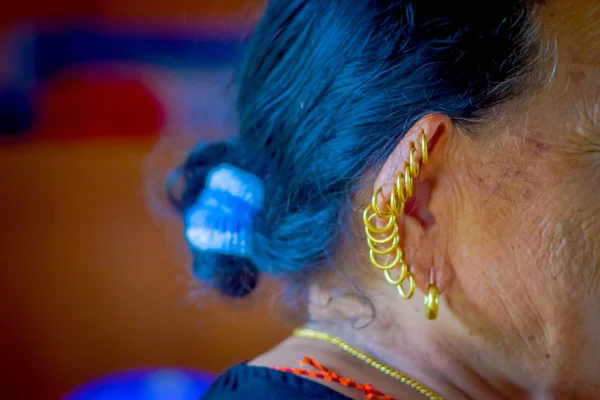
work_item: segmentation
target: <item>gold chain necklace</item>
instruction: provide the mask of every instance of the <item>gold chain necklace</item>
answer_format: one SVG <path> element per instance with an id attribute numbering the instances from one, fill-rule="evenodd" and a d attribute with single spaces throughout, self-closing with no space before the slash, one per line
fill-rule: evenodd
<path id="1" fill-rule="evenodd" d="M 331 344 L 359 359 L 363 361 L 370 366 L 414 389 L 430 400 L 443 400 L 443 398 L 427 387 L 414 379 L 404 374 L 388 365 L 381 362 L 372 356 L 354 347 L 342 339 L 324 332 L 314 330 L 305 328 L 300 328 L 293 331 L 294 336 L 307 339 L 311 339 L 323 341 Z"/>

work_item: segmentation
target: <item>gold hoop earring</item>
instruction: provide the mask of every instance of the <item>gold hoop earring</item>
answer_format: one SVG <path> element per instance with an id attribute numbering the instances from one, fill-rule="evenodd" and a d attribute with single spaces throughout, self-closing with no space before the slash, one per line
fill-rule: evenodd
<path id="1" fill-rule="evenodd" d="M 439 293 L 436 285 L 430 283 L 427 294 L 425 297 L 425 301 L 424 301 L 426 317 L 430 320 L 434 320 L 437 318 L 439 306 Z"/>
<path id="2" fill-rule="evenodd" d="M 370 205 L 363 211 L 363 222 L 365 226 L 365 229 L 371 232 L 379 234 L 386 233 L 391 229 L 393 229 L 393 225 L 395 224 L 395 217 L 389 217 L 387 225 L 382 228 L 377 228 L 371 224 L 370 220 L 378 216 L 372 208 L 372 205 Z M 369 211 L 373 211 L 373 214 L 369 215 Z"/>
<path id="3" fill-rule="evenodd" d="M 405 164 L 404 179 L 404 190 L 406 194 L 406 199 L 410 198 L 413 194 L 413 179 L 410 172 L 410 166 L 407 164 Z"/>
<path id="4" fill-rule="evenodd" d="M 422 131 L 421 136 L 421 160 L 423 164 L 427 164 L 428 162 L 428 144 L 426 135 L 424 131 Z"/>
<path id="5" fill-rule="evenodd" d="M 420 172 L 420 164 L 416 162 L 416 148 L 413 142 L 410 143 L 409 158 L 409 167 L 410 173 L 412 178 L 415 179 L 419 176 Z"/>
<path id="6" fill-rule="evenodd" d="M 367 237 L 367 240 L 374 245 L 382 245 L 390 241 L 390 240 L 394 241 L 400 238 L 398 237 L 397 232 L 398 234 L 398 229 L 396 224 L 393 225 L 392 231 L 388 236 L 381 238 L 376 238 L 373 233 L 367 229 L 365 229 L 365 233 Z M 383 234 L 388 232 L 380 232 L 379 234 Z"/>
<path id="7" fill-rule="evenodd" d="M 372 198 L 371 205 L 375 214 L 381 218 L 388 218 L 393 216 L 394 215 L 394 211 L 395 210 L 391 209 L 386 213 L 385 213 L 379 209 L 378 202 L 378 196 L 382 191 L 382 187 L 376 189 Z M 387 207 L 390 208 L 392 207 Z"/>
<path id="8" fill-rule="evenodd" d="M 413 274 L 409 270 L 407 265 L 404 261 L 400 261 L 401 267 L 400 275 L 398 278 L 394 278 L 391 276 L 390 269 L 383 272 L 387 282 L 393 285 L 397 286 L 398 291 L 401 296 L 406 299 L 412 298 L 416 289 L 416 282 Z M 408 279 L 409 281 L 409 289 L 408 294 L 404 289 L 404 282 Z"/>
<path id="9" fill-rule="evenodd" d="M 404 184 L 405 180 L 404 175 L 402 172 L 398 172 L 396 181 L 395 190 L 397 194 L 398 199 L 401 204 L 404 205 L 408 199 Z"/>
<path id="10" fill-rule="evenodd" d="M 412 298 L 415 292 L 416 288 L 416 283 L 414 275 L 413 275 L 409 270 L 407 274 L 404 278 L 397 286 L 397 289 L 399 293 L 404 299 L 408 300 Z M 404 289 L 404 283 L 408 278 L 409 282 L 409 290 L 407 294 Z"/>
<path id="11" fill-rule="evenodd" d="M 399 263 L 401 267 L 400 269 L 400 273 L 398 278 L 393 278 L 389 270 L 384 271 L 384 275 L 386 279 L 387 282 L 393 285 L 397 285 L 402 283 L 408 273 L 411 273 L 408 271 L 408 267 L 404 261 L 403 260 L 399 262 Z"/>
<path id="12" fill-rule="evenodd" d="M 394 252 L 398 246 L 399 240 L 398 234 L 394 233 L 388 237 L 380 240 L 386 240 L 382 243 L 375 243 L 370 240 L 368 245 L 370 249 L 374 254 L 381 255 L 388 255 Z M 377 248 L 377 246 L 383 247 L 383 244 L 391 240 L 392 242 L 388 248 Z"/>
<path id="13" fill-rule="evenodd" d="M 385 271 L 390 270 L 396 267 L 402 258 L 402 251 L 398 248 L 396 248 L 395 251 L 396 256 L 395 257 L 391 263 L 387 264 L 382 264 L 377 261 L 375 253 L 371 249 L 370 252 L 370 258 L 371 262 L 377 269 Z"/>
<path id="14" fill-rule="evenodd" d="M 397 201 L 397 196 L 395 192 L 395 190 L 392 190 L 390 197 L 390 209 L 396 217 L 400 217 L 402 214 L 404 210 L 404 209 L 401 202 L 399 207 Z"/>

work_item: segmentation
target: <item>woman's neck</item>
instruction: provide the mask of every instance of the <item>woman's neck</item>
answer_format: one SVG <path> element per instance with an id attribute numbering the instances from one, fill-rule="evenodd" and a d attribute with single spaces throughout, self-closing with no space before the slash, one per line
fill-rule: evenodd
<path id="1" fill-rule="evenodd" d="M 298 368 L 300 360 L 306 356 L 311 357 L 328 369 L 359 384 L 369 384 L 379 391 L 397 399 L 408 400 L 420 400 L 424 398 L 421 394 L 409 387 L 401 384 L 396 380 L 355 358 L 338 348 L 324 342 L 294 337 L 290 337 L 274 348 L 252 360 L 249 364 L 253 366 Z M 365 395 L 360 391 L 346 387 L 338 383 L 327 380 L 303 376 L 342 394 L 351 399 L 364 400 Z"/>
<path id="2" fill-rule="evenodd" d="M 573 399 L 591 399 L 596 395 L 592 388 L 589 392 L 573 390 L 564 391 L 559 387 L 553 391 L 530 392 L 515 385 L 507 378 L 483 367 L 477 368 L 461 360 L 454 361 L 439 354 L 425 354 L 420 357 L 414 347 L 407 357 L 397 357 L 400 353 L 373 349 L 369 350 L 375 357 L 424 384 L 446 399 L 461 400 L 473 399 L 506 400 L 532 399 L 539 400 L 568 398 Z M 300 360 L 305 356 L 311 357 L 327 368 L 342 376 L 347 377 L 360 384 L 370 384 L 378 390 L 395 398 L 405 400 L 413 400 L 425 399 L 422 395 L 409 387 L 398 383 L 398 381 L 370 366 L 331 344 L 320 341 L 294 337 L 290 337 L 276 347 L 254 359 L 249 365 L 272 367 L 278 366 L 298 368 Z M 318 383 L 326 386 L 352 399 L 363 400 L 365 395 L 360 392 L 326 380 L 313 379 Z M 347 341 L 357 348 L 368 349 L 369 345 L 350 338 L 357 335 L 345 335 Z M 329 332 L 344 337 L 340 332 Z"/>
<path id="3" fill-rule="evenodd" d="M 411 341 L 401 334 L 396 335 L 395 344 L 390 346 L 377 339 L 377 333 L 370 334 L 368 327 L 360 330 L 322 327 L 317 324 L 310 327 L 341 338 L 353 346 L 369 354 L 379 361 L 388 365 L 434 391 L 445 399 L 464 400 L 478 399 L 497 400 L 528 398 L 522 390 L 506 384 L 502 385 L 503 391 L 498 390 L 466 362 L 443 354 L 427 346 L 432 352 L 423 349 L 422 344 Z M 328 343 L 309 340 L 287 339 L 296 345 L 296 350 L 318 352 L 319 355 L 327 354 L 327 360 L 338 369 L 335 371 L 343 375 L 345 370 L 350 370 L 360 376 L 368 377 L 369 382 L 384 392 L 400 399 L 423 399 L 424 397 L 413 389 L 399 384 L 397 380 L 393 379 L 367 364 L 347 354 L 343 351 Z M 328 348 L 327 353 L 321 353 L 324 348 Z M 284 341 L 283 350 L 288 346 Z"/>
<path id="4" fill-rule="evenodd" d="M 332 301 L 320 302 L 314 297 L 309 311 L 313 321 L 328 321 L 311 323 L 309 327 L 340 337 L 361 350 L 371 354 L 385 363 L 419 381 L 447 399 L 483 399 L 496 400 L 531 399 L 540 400 L 564 398 L 575 399 L 587 399 L 596 397 L 600 384 L 591 374 L 575 376 L 576 372 L 557 366 L 542 366 L 532 357 L 528 363 L 528 353 L 512 347 L 509 342 L 505 347 L 494 349 L 479 335 L 470 334 L 448 316 L 433 322 L 429 321 L 417 310 L 402 303 L 391 309 L 378 308 L 362 327 L 356 327 L 356 320 L 352 316 L 370 314 L 361 307 L 372 308 L 353 299 L 342 298 Z M 373 385 L 377 384 L 393 392 L 387 393 L 395 397 L 405 399 L 415 394 L 400 387 L 397 382 L 331 345 L 327 343 L 293 338 L 283 343 L 280 350 L 275 349 L 273 354 L 276 358 L 279 351 L 293 348 L 296 356 L 318 354 L 327 356 L 326 362 L 341 375 L 345 374 L 347 366 L 352 365 L 352 372 L 358 374 L 358 380 L 370 380 Z M 298 357 L 292 360 L 297 365 Z M 394 392 L 402 389 L 402 394 Z"/>

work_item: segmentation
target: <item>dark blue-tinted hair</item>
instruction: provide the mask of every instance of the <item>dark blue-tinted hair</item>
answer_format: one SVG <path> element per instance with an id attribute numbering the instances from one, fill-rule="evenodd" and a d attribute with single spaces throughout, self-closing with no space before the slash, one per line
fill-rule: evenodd
<path id="1" fill-rule="evenodd" d="M 240 133 L 235 140 L 193 149 L 179 170 L 184 181 L 184 191 L 170 197 L 177 210 L 184 214 L 202 191 L 208 172 L 217 165 L 226 162 L 253 173 L 265 181 L 265 208 L 254 220 L 254 261 L 212 253 L 194 252 L 193 268 L 196 276 L 232 296 L 244 296 L 254 288 L 260 273 L 291 277 L 304 277 L 333 255 L 345 229 L 343 223 L 351 210 L 350 199 L 364 174 L 382 163 L 410 127 L 420 118 L 429 113 L 444 113 L 459 124 L 479 122 L 491 107 L 512 98 L 527 86 L 527 76 L 534 70 L 538 40 L 532 5 L 525 0 L 272 0 L 251 38 L 240 73 L 237 105 Z"/>

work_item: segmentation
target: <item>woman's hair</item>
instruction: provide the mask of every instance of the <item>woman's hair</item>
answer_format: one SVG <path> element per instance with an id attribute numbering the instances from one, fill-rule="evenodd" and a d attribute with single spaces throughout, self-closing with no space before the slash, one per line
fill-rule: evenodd
<path id="1" fill-rule="evenodd" d="M 264 208 L 253 220 L 253 259 L 249 259 L 193 249 L 193 270 L 196 277 L 231 296 L 243 296 L 254 290 L 260 272 L 289 278 L 305 276 L 331 258 L 346 231 L 344 222 L 352 210 L 350 200 L 366 172 L 381 165 L 410 127 L 423 116 L 432 113 L 446 114 L 457 123 L 468 124 L 483 120 L 490 108 L 514 97 L 527 87 L 527 77 L 536 67 L 539 37 L 532 6 L 527 0 L 272 0 L 250 39 L 240 73 L 237 106 L 240 133 L 237 139 L 215 144 L 199 144 L 177 170 L 184 188 L 176 193 L 173 185 L 168 185 L 172 205 L 184 215 L 203 191 L 207 176 L 214 167 L 226 163 L 249 172 L 263 180 L 265 192 Z"/>

